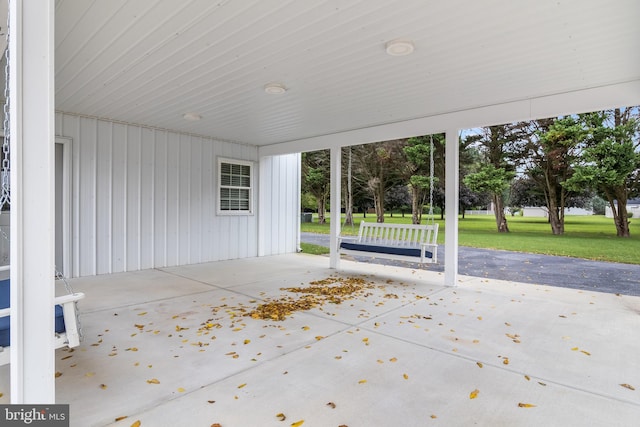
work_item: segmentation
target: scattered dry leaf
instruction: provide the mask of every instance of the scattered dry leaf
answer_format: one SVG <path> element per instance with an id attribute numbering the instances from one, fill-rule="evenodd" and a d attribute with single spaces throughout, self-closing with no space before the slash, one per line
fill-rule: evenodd
<path id="1" fill-rule="evenodd" d="M 301 426 L 304 422 L 304 420 L 300 420 L 291 424 L 291 427 L 297 427 Z"/>
<path id="2" fill-rule="evenodd" d="M 391 362 L 397 362 L 398 359 L 396 357 L 394 357 L 388 360 Z"/>
<path id="3" fill-rule="evenodd" d="M 105 384 L 100 384 L 100 388 L 103 389 L 103 390 L 107 388 L 107 385 Z"/>
<path id="4" fill-rule="evenodd" d="M 591 354 L 591 353 L 585 350 L 581 350 L 579 351 L 588 356 L 592 355 Z"/>
<path id="5" fill-rule="evenodd" d="M 127 418 L 129 416 L 121 416 L 116 418 L 115 417 L 115 422 L 119 422 L 120 421 Z"/>
<path id="6" fill-rule="evenodd" d="M 282 413 L 278 413 L 280 414 L 276 414 L 276 419 L 277 417 L 279 421 L 284 421 L 286 420 L 286 416 Z"/>
<path id="7" fill-rule="evenodd" d="M 141 426 L 141 422 L 142 421 L 138 420 L 136 421 L 132 424 L 131 425 L 130 427 L 139 427 Z"/>
<path id="8" fill-rule="evenodd" d="M 367 380 L 365 379 L 360 380 L 358 382 L 359 384 L 363 384 L 367 382 Z"/>
<path id="9" fill-rule="evenodd" d="M 630 390 L 635 390 L 635 388 L 629 384 L 623 383 L 625 384 L 620 384 L 621 386 Z"/>
<path id="10" fill-rule="evenodd" d="M 403 378 L 406 380 L 408 380 L 409 376 L 405 373 L 404 375 L 403 373 Z"/>
<path id="11" fill-rule="evenodd" d="M 483 363 L 481 362 L 476 362 L 476 363 L 479 368 L 483 368 Z"/>
<path id="12" fill-rule="evenodd" d="M 509 360 L 506 356 L 503 360 L 503 364 L 506 365 L 510 364 L 509 363 Z"/>
<path id="13" fill-rule="evenodd" d="M 328 402 L 326 405 L 333 409 L 337 408 L 336 407 L 336 404 L 333 402 Z"/>
<path id="14" fill-rule="evenodd" d="M 237 386 L 239 387 L 236 388 L 240 389 L 246 386 L 248 384 L 244 383 Z"/>
<path id="15" fill-rule="evenodd" d="M 56 371 L 55 374 L 55 378 L 57 378 L 63 375 L 62 374 L 62 373 L 58 371 Z"/>
<path id="16" fill-rule="evenodd" d="M 524 375 L 524 378 L 528 381 L 530 381 L 530 377 L 528 375 Z"/>
<path id="17" fill-rule="evenodd" d="M 245 339 L 244 342 L 245 345 L 250 343 L 251 341 L 249 339 Z"/>
<path id="18" fill-rule="evenodd" d="M 214 423 L 209 427 L 221 427 L 223 426 L 219 423 Z"/>
<path id="19" fill-rule="evenodd" d="M 152 384 L 160 384 L 159 380 L 155 378 L 152 379 L 148 380 L 147 379 L 147 383 Z"/>
<path id="20" fill-rule="evenodd" d="M 477 389 L 476 389 L 472 391 L 469 396 L 470 399 L 474 399 L 477 398 L 478 394 L 479 394 L 479 390 Z"/>
<path id="21" fill-rule="evenodd" d="M 180 393 L 182 393 L 186 391 L 184 388 L 180 387 L 176 390 Z"/>
<path id="22" fill-rule="evenodd" d="M 528 403 L 518 403 L 518 407 L 525 408 L 529 408 L 536 407 L 536 405 Z"/>
<path id="23" fill-rule="evenodd" d="M 430 417 L 433 419 L 436 419 L 438 417 L 434 414 L 433 413 Z"/>

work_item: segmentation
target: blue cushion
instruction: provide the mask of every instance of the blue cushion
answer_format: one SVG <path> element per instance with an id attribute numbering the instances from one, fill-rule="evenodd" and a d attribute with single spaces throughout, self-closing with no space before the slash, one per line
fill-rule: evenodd
<path id="1" fill-rule="evenodd" d="M 396 247 L 374 245 L 354 243 L 346 242 L 342 242 L 340 246 L 343 249 L 359 251 L 375 253 L 407 256 L 420 257 L 422 251 L 418 248 Z M 433 255 L 430 251 L 425 251 L 425 256 L 432 259 Z"/>
<path id="2" fill-rule="evenodd" d="M 0 317 L 0 347 L 5 347 L 10 345 L 10 317 Z M 9 278 L 4 280 L 0 281 L 0 308 L 6 308 L 10 306 L 10 282 Z M 58 334 L 65 331 L 63 312 L 63 308 L 59 305 L 55 305 L 55 330 Z"/>

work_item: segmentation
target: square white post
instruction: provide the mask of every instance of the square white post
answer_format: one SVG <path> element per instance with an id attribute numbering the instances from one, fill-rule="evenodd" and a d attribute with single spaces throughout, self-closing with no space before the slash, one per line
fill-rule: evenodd
<path id="1" fill-rule="evenodd" d="M 11 208 L 11 368 L 11 402 L 17 404 L 55 404 L 54 317 L 54 160 L 54 0 L 24 0 L 10 2 L 9 55 L 10 74 Z"/>
<path id="2" fill-rule="evenodd" d="M 446 286 L 456 286 L 457 282 L 458 266 L 458 224 L 459 202 L 459 131 L 456 129 L 450 129 L 446 133 L 445 162 L 446 179 L 445 186 L 445 246 L 444 279 Z"/>
<path id="3" fill-rule="evenodd" d="M 337 246 L 337 236 L 339 236 L 341 228 L 341 147 L 333 147 L 330 152 L 330 205 L 331 209 L 330 214 L 330 268 L 334 269 L 338 269 L 340 265 L 340 259 Z"/>

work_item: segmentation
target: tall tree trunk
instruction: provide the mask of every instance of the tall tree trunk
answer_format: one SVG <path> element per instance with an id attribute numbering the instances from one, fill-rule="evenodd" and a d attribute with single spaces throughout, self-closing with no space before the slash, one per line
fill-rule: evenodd
<path id="1" fill-rule="evenodd" d="M 422 201 L 421 193 L 420 189 L 413 186 L 411 186 L 412 192 L 412 224 L 421 224 L 422 209 L 422 205 L 421 201 Z"/>
<path id="2" fill-rule="evenodd" d="M 549 185 L 547 189 L 549 193 L 547 200 L 548 206 L 549 221 L 553 235 L 562 235 L 564 232 L 564 225 L 563 216 L 560 212 L 564 209 L 556 204 L 557 198 L 556 191 L 555 187 Z"/>
<path id="3" fill-rule="evenodd" d="M 509 232 L 508 224 L 507 223 L 507 219 L 504 213 L 504 203 L 501 195 L 494 194 L 493 198 L 495 209 L 495 215 L 497 227 L 498 232 Z"/>
<path id="4" fill-rule="evenodd" d="M 376 190 L 374 193 L 374 200 L 376 215 L 376 222 L 380 223 L 384 223 L 384 188 L 376 188 Z"/>
<path id="5" fill-rule="evenodd" d="M 317 199 L 318 219 L 318 223 L 321 224 L 325 224 L 326 222 L 326 213 L 325 209 L 326 203 L 326 199 L 325 197 L 321 197 Z"/>
<path id="6" fill-rule="evenodd" d="M 349 146 L 348 149 L 347 177 L 347 191 L 345 203 L 345 225 L 352 226 L 353 224 L 353 204 L 352 181 L 352 153 L 351 146 Z"/>
<path id="7" fill-rule="evenodd" d="M 616 233 L 618 237 L 630 237 L 629 221 L 626 206 L 627 202 L 625 197 L 621 197 L 616 200 L 618 204 L 615 204 L 613 198 L 609 198 L 609 202 L 613 213 L 615 226 L 616 226 Z"/>

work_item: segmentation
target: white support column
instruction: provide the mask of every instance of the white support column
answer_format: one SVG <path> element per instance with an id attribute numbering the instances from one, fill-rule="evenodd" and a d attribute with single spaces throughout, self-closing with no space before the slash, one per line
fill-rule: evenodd
<path id="1" fill-rule="evenodd" d="M 10 39 L 9 43 L 10 59 L 11 209 L 11 403 L 55 404 L 54 319 L 54 132 L 54 0 L 23 0 L 10 2 Z"/>
<path id="2" fill-rule="evenodd" d="M 331 181 L 330 186 L 330 204 L 331 208 L 330 215 L 330 268 L 334 269 L 338 269 L 340 265 L 340 258 L 337 249 L 337 237 L 340 233 L 341 225 L 341 147 L 333 147 L 330 152 L 330 162 L 331 160 L 330 177 Z"/>
<path id="3" fill-rule="evenodd" d="M 444 280 L 446 286 L 456 286 L 457 282 L 458 266 L 458 224 L 459 202 L 459 131 L 456 129 L 451 129 L 446 131 L 446 149 L 445 153 L 446 163 L 445 167 L 446 171 L 445 206 L 445 247 Z"/>

